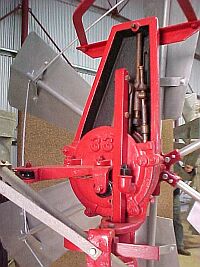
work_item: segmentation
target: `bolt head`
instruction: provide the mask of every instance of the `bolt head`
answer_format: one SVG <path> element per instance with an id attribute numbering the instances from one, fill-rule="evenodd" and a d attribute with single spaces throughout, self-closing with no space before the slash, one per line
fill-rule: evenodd
<path id="1" fill-rule="evenodd" d="M 165 162 L 168 163 L 169 163 L 171 159 L 169 158 L 171 157 L 165 157 Z"/>
<path id="2" fill-rule="evenodd" d="M 91 248 L 89 252 L 89 253 L 91 256 L 95 256 L 97 252 L 95 248 Z"/>
<path id="3" fill-rule="evenodd" d="M 169 179 L 168 181 L 170 185 L 171 184 L 173 183 L 173 179 Z"/>
<path id="4" fill-rule="evenodd" d="M 129 112 L 125 112 L 124 116 L 126 116 L 124 117 L 128 119 L 129 117 Z"/>
<path id="5" fill-rule="evenodd" d="M 164 173 L 162 177 L 165 181 L 166 180 L 168 179 L 168 174 Z"/>

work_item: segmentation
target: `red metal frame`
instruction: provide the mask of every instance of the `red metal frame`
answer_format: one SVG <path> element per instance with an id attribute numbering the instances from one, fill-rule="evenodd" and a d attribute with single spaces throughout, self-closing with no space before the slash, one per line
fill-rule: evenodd
<path id="1" fill-rule="evenodd" d="M 188 21 L 196 21 L 197 19 L 197 17 L 190 1 L 191 0 L 177 0 L 180 6 Z"/>
<path id="2" fill-rule="evenodd" d="M 36 181 L 69 177 L 74 192 L 86 208 L 85 213 L 89 216 L 102 215 L 101 229 L 90 230 L 87 238 L 104 252 L 96 262 L 87 257 L 87 266 L 111 266 L 110 257 L 111 252 L 117 255 L 130 266 L 137 267 L 137 261 L 132 257 L 159 260 L 159 247 L 134 244 L 135 238 L 135 232 L 145 220 L 147 208 L 152 195 L 159 190 L 159 184 L 163 179 L 163 174 L 168 174 L 167 182 L 175 186 L 178 179 L 174 174 L 170 173 L 170 168 L 173 163 L 179 160 L 180 156 L 176 150 L 166 155 L 161 155 L 160 138 L 159 81 L 158 68 L 158 46 L 184 40 L 200 29 L 200 23 L 194 15 L 189 1 L 178 1 L 190 22 L 174 25 L 159 29 L 157 27 L 158 23 L 156 17 L 127 22 L 113 27 L 108 40 L 99 43 L 88 45 L 82 22 L 82 17 L 85 12 L 94 1 L 90 0 L 81 2 L 75 13 L 73 18 L 81 44 L 80 50 L 93 57 L 101 56 L 102 58 L 77 131 L 72 146 L 66 146 L 63 151 L 65 156 L 64 166 L 18 168 L 16 171 L 21 174 L 27 171 L 34 173 Z M 148 27 L 149 40 L 150 80 L 151 123 L 150 140 L 145 143 L 137 143 L 128 133 L 128 90 L 129 74 L 125 68 L 115 70 L 115 92 L 114 115 L 114 126 L 104 126 L 93 129 L 83 134 L 84 127 L 106 64 L 113 43 L 117 33 L 122 31 L 131 30 L 135 33 L 142 27 Z M 105 194 L 109 185 L 110 173 L 112 177 L 112 194 L 101 198 L 97 194 Z M 122 164 L 127 164 L 134 172 L 127 175 L 121 173 Z M 65 240 L 65 247 L 78 250 L 71 244 Z M 32 178 L 26 182 L 33 182 Z M 189 6 L 188 11 L 184 9 Z"/>
<path id="3" fill-rule="evenodd" d="M 200 26 L 200 22 L 199 22 L 191 3 L 190 0 L 177 0 L 179 5 L 186 17 L 189 23 L 183 23 L 176 25 L 169 26 L 159 29 L 160 39 L 160 45 L 162 45 L 179 42 L 183 41 L 188 38 L 192 35 L 199 30 Z M 82 18 L 84 14 L 95 1 L 93 0 L 83 0 L 77 8 L 73 16 L 73 20 L 75 29 L 81 45 L 78 49 L 93 58 L 102 57 L 105 49 L 106 49 L 106 45 L 107 41 L 106 40 L 92 44 L 88 44 L 84 27 L 82 22 Z"/>
<path id="4" fill-rule="evenodd" d="M 28 24 L 29 8 L 29 0 L 22 0 L 22 7 L 21 5 L 22 13 L 22 20 L 21 35 L 21 43 L 22 45 L 28 35 Z"/>

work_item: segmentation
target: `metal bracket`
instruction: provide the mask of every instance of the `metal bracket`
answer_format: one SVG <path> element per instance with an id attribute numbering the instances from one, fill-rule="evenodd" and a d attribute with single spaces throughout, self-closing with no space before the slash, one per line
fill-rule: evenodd
<path id="1" fill-rule="evenodd" d="M 7 161 L 0 160 L 0 167 L 6 167 L 10 168 L 13 166 Z"/>
<path id="2" fill-rule="evenodd" d="M 178 87 L 182 85 L 186 85 L 186 81 L 184 77 L 162 77 L 164 78 L 160 78 L 160 86 L 163 87 Z"/>

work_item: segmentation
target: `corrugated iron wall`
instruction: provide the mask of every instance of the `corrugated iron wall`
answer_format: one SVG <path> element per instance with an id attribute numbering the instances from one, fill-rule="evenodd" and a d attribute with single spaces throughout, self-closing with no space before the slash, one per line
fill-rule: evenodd
<path id="1" fill-rule="evenodd" d="M 199 96 L 200 94 L 200 61 L 196 59 L 195 59 L 193 63 L 191 76 L 190 79 L 189 83 L 193 91 L 197 93 Z"/>
<path id="2" fill-rule="evenodd" d="M 76 34 L 72 22 L 72 15 L 79 1 L 71 0 L 29 0 L 29 5 L 33 14 L 39 21 L 50 35 L 59 47 L 61 49 L 67 46 L 70 42 L 76 38 Z M 7 101 L 7 94 L 9 81 L 10 67 L 13 61 L 12 54 L 8 51 L 2 54 L 2 49 L 20 50 L 21 40 L 21 12 L 20 10 L 0 22 L 0 109 L 8 111 L 16 112 L 16 110 L 10 107 Z M 76 68 L 80 74 L 89 84 L 93 83 L 95 72 L 98 69 L 99 59 L 94 60 L 76 50 L 77 42 L 67 50 L 65 54 L 71 63 L 76 66 Z M 110 17 L 106 17 L 92 29 L 87 34 L 89 42 L 93 42 L 107 39 L 109 33 L 112 26 L 120 22 Z M 143 16 L 141 11 L 142 7 L 142 1 L 133 0 L 123 9 L 123 15 L 126 9 L 128 15 L 133 19 L 135 19 Z M 22 0 L 0 0 L 0 18 L 20 4 Z M 92 8 L 84 18 L 84 23 L 86 28 L 99 18 L 105 11 L 97 8 Z M 50 45 L 56 50 L 54 46 L 31 15 L 29 17 L 29 31 L 34 31 L 38 34 Z M 33 120 L 33 124 L 30 118 L 27 123 L 27 129 L 31 128 L 31 141 L 33 136 L 37 136 L 36 141 L 38 137 L 37 134 L 40 130 L 43 124 L 38 120 Z M 39 148 L 29 140 L 30 141 L 27 145 L 26 150 L 31 146 L 31 159 L 33 154 L 32 147 L 34 146 L 36 150 L 35 154 L 38 158 Z M 101 6 L 105 8 L 110 8 L 109 6 L 105 6 L 106 1 L 101 1 Z M 53 150 L 55 148 L 54 154 L 58 155 L 57 147 L 51 145 Z M 62 135 L 55 130 L 54 132 L 55 136 Z M 66 140 L 65 134 L 63 134 L 63 142 L 67 141 Z M 44 136 L 48 136 L 47 132 L 42 138 L 45 139 Z M 48 126 L 45 131 L 49 132 Z M 17 142 L 20 144 L 20 137 Z M 27 157 L 29 158 L 30 154 L 28 152 Z M 116 4 L 114 0 L 112 4 Z M 96 1 L 97 6 L 99 1 Z M 131 11 L 133 15 L 130 16 Z M 19 123 L 19 130 L 21 126 Z"/>
<path id="3" fill-rule="evenodd" d="M 9 16 L 1 21 L 0 22 L 0 48 L 1 50 L 2 48 L 15 50 L 19 49 L 20 45 L 20 26 L 21 18 L 20 13 L 16 12 L 16 13 Z M 10 67 L 13 61 L 13 58 L 9 55 L 5 53 L 1 53 L 0 49 L 0 108 L 1 109 L 8 111 L 15 112 L 17 111 L 9 105 L 7 99 L 7 94 L 9 81 Z M 0 17 L 4 16 L 6 14 L 12 10 L 16 7 L 17 7 L 20 2 L 19 0 L 2 0 L 4 1 L 0 1 Z"/>
<path id="4" fill-rule="evenodd" d="M 72 22 L 72 15 L 77 5 L 78 1 L 64 0 L 63 1 L 57 0 L 29 0 L 30 6 L 33 13 L 41 23 L 55 41 L 58 46 L 62 49 L 68 45 L 76 36 Z M 19 11 L 0 22 L 0 48 L 12 49 L 17 50 L 20 48 L 21 29 L 21 12 Z M 87 68 L 94 70 L 96 70 L 99 63 L 99 59 L 92 59 L 75 49 L 79 42 L 77 42 L 68 49 L 65 53 L 71 63 L 86 69 L 83 75 L 80 71 L 80 74 L 88 83 L 92 84 L 94 77 L 91 73 L 87 73 Z M 7 104 L 7 92 L 10 66 L 12 62 L 12 58 L 1 54 L 0 61 L 1 70 L 0 75 L 0 109 L 11 111 L 15 111 Z M 103 40 L 107 38 L 111 27 L 120 22 L 110 17 L 106 17 L 87 33 L 88 41 L 93 42 Z M 129 1 L 122 11 L 122 15 L 130 18 L 135 19 L 143 16 L 143 1 L 133 0 L 135 1 Z M 21 2 L 20 0 L 0 0 L 0 17 L 9 12 Z M 33 18 L 30 15 L 29 31 L 34 31 L 39 34 L 42 38 L 54 48 L 54 46 Z M 84 16 L 84 22 L 86 29 L 93 22 L 100 17 L 103 11 L 98 14 L 98 8 L 94 10 L 88 11 L 87 16 Z M 107 9 L 110 7 L 106 1 L 99 0 L 94 3 Z M 111 1 L 112 4 L 115 4 L 115 1 Z"/>
<path id="5" fill-rule="evenodd" d="M 30 0 L 30 6 L 33 13 L 38 19 L 54 40 L 61 49 L 67 46 L 76 36 L 72 22 L 72 15 L 77 5 L 78 1 L 66 0 Z M 19 11 L 0 22 L 0 49 L 2 48 L 18 50 L 20 48 L 21 28 L 21 12 Z M 80 70 L 80 74 L 88 83 L 92 84 L 95 75 L 87 71 L 87 69 L 96 70 L 99 63 L 99 59 L 92 59 L 75 49 L 79 42 L 77 42 L 68 49 L 65 53 L 71 63 L 85 69 L 84 74 Z M 7 93 L 9 78 L 9 70 L 13 60 L 12 57 L 0 53 L 0 108 L 9 111 L 16 111 L 7 104 Z M 92 29 L 87 34 L 89 42 L 99 41 L 107 38 L 111 27 L 119 21 L 110 17 L 106 17 Z M 143 1 L 133 0 L 128 2 L 121 11 L 121 15 L 130 19 L 135 19 L 143 17 Z M 194 91 L 200 93 L 199 84 L 199 79 L 200 62 L 196 60 L 194 62 L 192 74 L 190 82 Z M 20 0 L 0 0 L 0 17 L 9 12 L 21 2 Z M 93 22 L 100 17 L 103 12 L 102 10 L 95 9 L 91 9 L 84 18 L 85 27 L 87 28 Z M 29 30 L 37 32 L 40 36 L 56 50 L 54 46 L 33 18 L 30 16 Z M 98 0 L 94 4 L 106 9 L 110 8 L 108 1 Z M 116 1 L 114 0 L 110 0 L 110 3 L 114 5 Z"/>

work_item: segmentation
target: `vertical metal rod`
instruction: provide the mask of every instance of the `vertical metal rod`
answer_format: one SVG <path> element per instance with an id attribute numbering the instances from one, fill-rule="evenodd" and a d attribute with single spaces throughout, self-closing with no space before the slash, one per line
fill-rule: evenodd
<path id="1" fill-rule="evenodd" d="M 157 208 L 158 198 L 156 195 L 154 198 L 154 202 L 151 202 L 150 205 L 149 213 L 148 228 L 148 244 L 152 246 L 155 246 L 156 244 L 156 236 L 157 218 Z M 154 262 L 153 260 L 149 260 L 147 263 L 147 265 L 148 267 L 152 267 L 154 266 Z"/>
<path id="2" fill-rule="evenodd" d="M 133 125 L 134 127 L 138 127 L 140 125 L 141 117 L 141 101 L 139 98 L 139 93 L 138 89 L 140 82 L 140 72 L 139 68 L 142 64 L 142 58 L 143 60 L 142 53 L 142 33 L 140 32 L 139 31 L 136 35 L 136 77 L 134 82 L 134 86 L 133 109 Z"/>
<path id="3" fill-rule="evenodd" d="M 166 76 L 167 57 L 168 48 L 165 44 L 165 46 L 160 46 L 160 78 L 162 78 Z M 171 0 L 165 0 L 164 7 L 163 19 L 162 26 L 163 27 L 167 26 L 169 24 L 170 10 Z M 164 105 L 164 89 L 162 86 L 160 89 L 160 103 L 161 117 L 163 113 L 162 113 Z"/>
<path id="4" fill-rule="evenodd" d="M 21 34 L 21 43 L 22 45 L 25 40 L 28 34 L 28 24 L 29 8 L 29 0 L 22 0 L 22 19 Z"/>
<path id="5" fill-rule="evenodd" d="M 22 0 L 21 11 L 22 9 L 22 15 L 21 32 L 21 44 L 22 46 L 28 34 L 28 29 L 29 5 L 29 0 Z M 18 140 L 20 140 L 17 144 L 17 165 L 20 166 L 22 165 L 21 149 L 22 147 L 21 142 L 20 142 L 22 138 L 23 124 L 23 113 L 19 111 L 18 112 Z"/>

